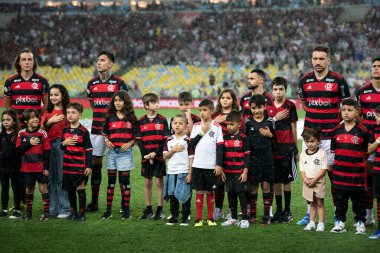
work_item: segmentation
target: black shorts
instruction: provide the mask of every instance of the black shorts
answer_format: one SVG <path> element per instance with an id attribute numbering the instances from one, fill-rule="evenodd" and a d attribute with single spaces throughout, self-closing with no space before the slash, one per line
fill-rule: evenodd
<path id="1" fill-rule="evenodd" d="M 83 180 L 85 185 L 86 185 L 88 180 L 88 177 L 83 174 L 71 174 L 63 173 L 62 188 L 63 190 L 68 191 L 76 190 L 78 186 L 82 184 Z"/>
<path id="2" fill-rule="evenodd" d="M 380 173 L 373 173 L 372 180 L 373 178 L 373 196 L 377 198 L 379 202 L 380 198 Z"/>
<path id="3" fill-rule="evenodd" d="M 27 188 L 31 188 L 35 186 L 36 181 L 40 184 L 47 184 L 49 181 L 47 176 L 46 176 L 41 172 L 24 172 L 24 183 Z"/>
<path id="4" fill-rule="evenodd" d="M 245 183 L 240 182 L 239 177 L 242 175 L 240 174 L 225 173 L 226 178 L 226 182 L 225 183 L 227 192 L 243 192 L 248 191 L 249 187 L 248 179 Z"/>
<path id="5" fill-rule="evenodd" d="M 297 167 L 295 158 L 296 157 L 292 154 L 289 155 L 279 159 L 274 159 L 275 177 L 275 183 L 281 183 L 285 184 L 290 183 L 290 182 L 295 180 L 297 176 Z"/>
<path id="6" fill-rule="evenodd" d="M 367 174 L 366 179 L 367 189 L 371 189 L 372 188 L 374 184 L 373 181 L 374 183 L 374 179 L 373 175 L 376 173 L 372 173 L 374 174 L 368 175 Z"/>
<path id="7" fill-rule="evenodd" d="M 166 169 L 165 162 L 160 161 L 156 161 L 152 164 L 148 163 L 150 162 L 142 163 L 141 170 L 141 176 L 142 176 L 149 179 L 153 177 L 158 177 L 160 178 L 166 176 Z"/>
<path id="8" fill-rule="evenodd" d="M 215 190 L 216 186 L 216 177 L 213 169 L 207 169 L 195 168 L 193 167 L 192 181 L 192 185 L 195 190 L 200 191 L 211 191 Z"/>
<path id="9" fill-rule="evenodd" d="M 249 183 L 252 185 L 256 185 L 263 182 L 263 181 L 271 183 L 275 182 L 274 181 L 274 166 L 272 165 L 265 165 L 263 166 L 252 166 L 249 170 L 248 179 L 249 177 Z"/>

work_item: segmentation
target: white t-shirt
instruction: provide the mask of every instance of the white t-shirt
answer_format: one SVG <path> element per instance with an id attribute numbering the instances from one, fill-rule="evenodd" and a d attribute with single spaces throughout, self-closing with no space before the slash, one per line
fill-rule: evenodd
<path id="1" fill-rule="evenodd" d="M 167 153 L 169 151 L 175 146 L 178 144 L 184 146 L 184 150 L 180 152 L 176 152 L 168 159 L 167 164 L 167 174 L 171 174 L 188 173 L 189 171 L 189 158 L 193 158 L 194 156 L 194 152 L 190 149 L 189 148 L 189 139 L 186 134 L 182 138 L 178 139 L 173 135 L 167 140 L 165 145 L 164 147 L 163 154 Z"/>
<path id="2" fill-rule="evenodd" d="M 317 176 L 317 175 L 321 170 L 322 169 L 327 170 L 328 167 L 327 162 L 327 156 L 325 151 L 321 148 L 319 148 L 319 150 L 315 153 L 311 155 L 307 154 L 305 149 L 303 150 L 300 156 L 300 163 L 299 161 L 300 170 L 305 172 L 307 178 L 313 178 Z"/>
<path id="3" fill-rule="evenodd" d="M 195 148 L 195 153 L 193 163 L 193 167 L 205 169 L 215 169 L 216 165 L 216 150 L 217 144 L 223 145 L 223 140 L 222 129 L 220 125 L 216 122 L 212 121 L 211 124 L 211 128 L 204 135 L 198 143 Z M 202 125 L 202 122 L 198 122 L 193 125 L 193 128 L 190 137 L 192 139 L 196 137 L 200 133 Z"/>

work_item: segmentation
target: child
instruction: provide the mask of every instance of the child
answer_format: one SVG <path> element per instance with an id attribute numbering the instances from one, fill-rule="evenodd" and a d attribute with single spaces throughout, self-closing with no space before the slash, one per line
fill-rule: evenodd
<path id="1" fill-rule="evenodd" d="M 2 124 L 0 136 L 0 167 L 1 189 L 1 194 L 2 210 L 0 213 L 0 218 L 8 216 L 9 187 L 9 180 L 11 180 L 11 184 L 14 196 L 13 198 L 14 202 L 14 209 L 12 213 L 8 218 L 15 219 L 21 217 L 20 208 L 21 199 L 21 195 L 19 183 L 19 179 L 21 176 L 20 170 L 21 162 L 21 157 L 16 152 L 16 139 L 18 134 L 19 128 L 17 112 L 12 109 L 7 110 L 3 111 L 1 118 Z"/>
<path id="2" fill-rule="evenodd" d="M 274 179 L 274 174 L 272 150 L 271 146 L 274 136 L 273 121 L 267 116 L 265 98 L 263 95 L 254 95 L 251 97 L 250 104 L 252 113 L 252 117 L 248 118 L 245 124 L 245 131 L 250 144 L 251 158 L 249 172 L 249 177 L 251 188 L 249 197 L 250 211 L 250 223 L 254 223 L 256 220 L 256 208 L 259 184 L 261 183 L 261 186 L 263 194 L 264 210 L 264 215 L 261 223 L 265 225 L 270 224 L 270 217 L 269 219 L 271 202 L 270 186 Z"/>
<path id="3" fill-rule="evenodd" d="M 208 99 L 204 99 L 199 105 L 200 116 L 202 121 L 195 124 L 190 136 L 192 144 L 195 148 L 195 152 L 193 166 L 192 184 L 196 191 L 196 206 L 197 218 L 195 222 L 195 227 L 199 227 L 203 226 L 202 209 L 203 209 L 204 193 L 206 193 L 207 199 L 207 210 L 208 208 L 207 222 L 208 226 L 217 226 L 213 218 L 214 206 L 214 195 L 213 191 L 216 183 L 216 176 L 221 176 L 223 172 L 221 167 L 222 155 L 223 139 L 222 130 L 219 124 L 213 121 L 211 117 L 214 110 L 214 105 L 212 101 Z"/>
<path id="4" fill-rule="evenodd" d="M 166 224 L 169 225 L 173 225 L 178 224 L 179 208 L 179 202 L 182 202 L 182 213 L 181 226 L 188 226 L 188 217 L 190 213 L 191 201 L 191 189 L 192 165 L 194 154 L 194 150 L 191 148 L 189 139 L 185 133 L 186 131 L 187 119 L 182 113 L 173 117 L 172 126 L 174 133 L 175 134 L 169 137 L 165 144 L 163 154 L 163 158 L 168 160 L 167 165 L 168 169 L 165 187 L 165 195 L 170 198 L 170 206 L 171 216 L 172 216 Z"/>
<path id="5" fill-rule="evenodd" d="M 165 162 L 163 158 L 163 148 L 166 140 L 170 134 L 166 118 L 163 116 L 157 113 L 159 108 L 159 97 L 153 93 L 148 93 L 143 96 L 142 100 L 145 108 L 147 110 L 147 114 L 138 120 L 136 139 L 141 153 L 142 159 L 141 174 L 144 178 L 144 192 L 146 204 L 146 208 L 143 213 L 140 219 L 143 220 L 153 217 L 155 220 L 161 220 L 164 218 L 163 209 L 163 178 L 166 174 L 165 167 Z M 158 204 L 154 217 L 153 216 L 152 201 L 152 177 L 156 177 L 156 185 Z"/>
<path id="6" fill-rule="evenodd" d="M 364 222 L 366 221 L 365 196 L 366 183 L 365 156 L 368 149 L 368 144 L 369 136 L 368 132 L 364 126 L 356 122 L 355 119 L 358 115 L 357 102 L 351 99 L 347 99 L 342 102 L 342 110 L 341 114 L 343 119 L 343 123 L 341 123 L 334 129 L 331 144 L 331 151 L 335 153 L 335 157 L 332 170 L 332 183 L 336 193 L 336 208 L 335 212 L 336 220 L 335 225 L 331 231 L 333 233 L 339 233 L 346 232 L 345 221 L 346 223 L 346 214 L 348 207 L 348 200 L 351 198 L 356 224 L 356 234 L 366 234 Z"/>
<path id="7" fill-rule="evenodd" d="M 63 179 L 62 186 L 64 190 L 68 192 L 68 195 L 70 204 L 71 214 L 65 219 L 77 221 L 85 221 L 86 199 L 85 185 L 87 184 L 88 177 L 91 173 L 92 159 L 92 147 L 88 130 L 79 123 L 79 119 L 81 118 L 83 111 L 83 106 L 80 104 L 75 102 L 67 105 L 67 119 L 70 124 L 70 126 L 64 129 L 62 135 L 62 144 L 61 146 L 64 151 L 63 162 Z M 79 205 L 79 214 L 77 210 L 77 195 L 78 193 Z"/>
<path id="8" fill-rule="evenodd" d="M 62 130 L 70 125 L 69 124 L 66 118 L 66 108 L 70 98 L 67 90 L 62 84 L 55 84 L 50 87 L 49 94 L 49 99 L 46 111 L 41 120 L 41 124 L 47 132 L 51 147 L 50 156 L 50 164 L 49 173 L 50 183 L 48 186 L 50 197 L 50 205 L 49 209 L 50 215 L 55 216 L 58 218 L 65 218 L 69 216 L 70 208 L 67 192 L 62 189 L 62 179 L 63 175 L 62 173 L 63 151 L 61 147 Z"/>
<path id="9" fill-rule="evenodd" d="M 275 194 L 277 209 L 271 221 L 272 222 L 289 222 L 294 219 L 290 209 L 291 195 L 291 182 L 295 180 L 297 175 L 296 161 L 297 159 L 298 153 L 296 141 L 297 135 L 297 122 L 298 118 L 295 104 L 289 100 L 286 99 L 287 81 L 284 77 L 275 77 L 272 82 L 272 92 L 275 99 L 272 104 L 267 104 L 267 111 L 270 118 L 271 116 L 275 124 L 275 135 L 273 153 L 275 172 Z M 284 192 L 285 206 L 284 211 L 282 208 L 282 185 Z"/>
<path id="10" fill-rule="evenodd" d="M 374 134 L 372 135 L 370 140 L 369 143 L 371 143 L 368 149 L 368 153 L 372 153 L 375 152 L 375 156 L 373 170 L 373 182 L 374 197 L 376 197 L 377 201 L 377 211 L 378 229 L 368 238 L 372 239 L 376 239 L 380 238 L 380 105 L 378 105 L 375 110 L 376 122 L 377 126 L 374 130 Z"/>
<path id="11" fill-rule="evenodd" d="M 50 216 L 49 211 L 50 200 L 47 187 L 49 171 L 50 145 L 47 134 L 44 130 L 40 129 L 40 120 L 38 111 L 34 109 L 28 109 L 23 112 L 23 120 L 26 128 L 19 131 L 16 144 L 16 149 L 22 156 L 21 172 L 24 172 L 24 180 L 26 188 L 26 211 L 23 215 L 23 220 L 28 220 L 32 218 L 32 208 L 34 195 L 35 183 L 37 181 L 39 185 L 39 189 L 42 195 L 43 209 L 43 213 L 40 218 L 41 221 L 48 221 Z"/>
<path id="12" fill-rule="evenodd" d="M 223 136 L 224 136 L 229 134 L 226 118 L 228 113 L 229 113 L 233 110 L 239 110 L 237 99 L 235 94 L 232 90 L 228 89 L 223 91 L 219 96 L 216 111 L 212 116 L 213 120 L 220 124 L 221 128 L 222 126 Z M 224 217 L 223 211 L 222 211 L 224 199 L 224 183 L 219 177 L 217 180 L 217 186 L 215 190 L 215 203 L 214 220 L 218 220 Z M 229 210 L 226 218 L 231 220 L 231 214 Z"/>
<path id="13" fill-rule="evenodd" d="M 326 190 L 325 175 L 328 168 L 327 165 L 327 157 L 326 153 L 323 149 L 318 147 L 320 143 L 320 130 L 309 129 L 305 129 L 302 136 L 307 147 L 307 149 L 302 151 L 300 158 L 300 172 L 304 182 L 303 187 L 302 194 L 305 199 L 310 202 L 310 221 L 304 229 L 307 231 L 316 230 L 318 232 L 323 232 L 325 228 L 324 223 L 325 214 L 324 205 L 324 199 L 326 196 Z M 317 229 L 315 225 L 316 213 L 318 211 L 319 221 Z"/>
<path id="14" fill-rule="evenodd" d="M 229 205 L 231 209 L 231 218 L 221 224 L 224 226 L 237 225 L 241 228 L 248 228 L 249 226 L 247 211 L 247 197 L 248 185 L 247 180 L 250 156 L 249 145 L 245 134 L 238 132 L 241 125 L 242 118 L 239 111 L 231 111 L 227 116 L 227 127 L 230 134 L 224 136 L 223 157 L 223 169 L 225 176 L 222 181 L 225 181 L 228 195 Z M 238 223 L 237 214 L 237 201 L 239 197 L 242 214 L 242 219 L 240 223 Z"/>
<path id="15" fill-rule="evenodd" d="M 107 211 L 102 215 L 101 219 L 108 219 L 112 217 L 112 204 L 114 196 L 114 191 L 117 175 L 116 171 L 118 171 L 122 202 L 122 219 L 127 219 L 131 218 L 130 205 L 131 192 L 130 181 L 130 171 L 134 169 L 133 152 L 133 146 L 135 142 L 134 138 L 135 138 L 137 123 L 138 120 L 134 112 L 132 100 L 126 91 L 119 91 L 113 95 L 108 113 L 108 116 L 104 125 L 103 134 L 105 138 L 105 142 L 109 150 L 106 157 L 106 161 L 108 172 L 107 201 Z"/>

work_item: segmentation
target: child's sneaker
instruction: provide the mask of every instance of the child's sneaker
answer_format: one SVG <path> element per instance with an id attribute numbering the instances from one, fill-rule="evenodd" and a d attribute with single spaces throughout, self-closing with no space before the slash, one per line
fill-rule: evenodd
<path id="1" fill-rule="evenodd" d="M 22 219 L 23 220 L 28 220 L 32 219 L 32 213 L 27 211 L 23 214 Z"/>
<path id="2" fill-rule="evenodd" d="M 375 221 L 373 217 L 371 217 L 367 219 L 365 223 L 365 226 L 371 226 L 375 224 Z"/>
<path id="3" fill-rule="evenodd" d="M 62 214 L 58 214 L 57 217 L 59 219 L 66 219 L 69 215 L 70 214 L 63 213 Z"/>
<path id="4" fill-rule="evenodd" d="M 178 219 L 173 217 L 165 224 L 170 226 L 178 224 Z"/>
<path id="5" fill-rule="evenodd" d="M 282 222 L 282 212 L 278 210 L 277 210 L 271 219 L 271 221 L 272 223 L 277 222 Z"/>
<path id="6" fill-rule="evenodd" d="M 347 232 L 346 228 L 345 227 L 345 223 L 341 221 L 337 220 L 335 224 L 335 225 L 330 232 L 333 233 L 342 233 Z"/>
<path id="7" fill-rule="evenodd" d="M 308 213 L 303 217 L 304 218 L 300 220 L 295 224 L 302 226 L 307 225 L 310 221 L 310 214 Z"/>
<path id="8" fill-rule="evenodd" d="M 141 218 L 138 219 L 142 220 L 149 219 L 153 217 L 154 216 L 152 211 L 151 209 L 147 209 L 147 208 L 143 211 L 143 215 L 139 217 Z"/>
<path id="9" fill-rule="evenodd" d="M 243 228 L 249 228 L 249 221 L 247 220 L 242 220 L 238 223 L 238 227 Z"/>
<path id="10" fill-rule="evenodd" d="M 88 212 L 95 212 L 99 210 L 99 208 L 98 204 L 91 203 L 87 205 L 86 210 Z"/>
<path id="11" fill-rule="evenodd" d="M 358 235 L 362 235 L 366 234 L 365 224 L 361 221 L 358 221 L 357 223 L 356 230 L 355 234 Z"/>
<path id="12" fill-rule="evenodd" d="M 4 218 L 4 217 L 8 216 L 8 211 L 4 210 L 0 212 L 0 218 Z"/>
<path id="13" fill-rule="evenodd" d="M 112 218 L 112 211 L 108 210 L 106 211 L 105 212 L 101 217 L 101 219 L 108 219 Z"/>
<path id="14" fill-rule="evenodd" d="M 214 219 L 208 219 L 207 222 L 208 226 L 217 226 L 217 224 Z"/>
<path id="15" fill-rule="evenodd" d="M 312 231 L 316 229 L 315 224 L 315 222 L 309 222 L 304 229 L 306 231 Z"/>
<path id="16" fill-rule="evenodd" d="M 294 217 L 291 212 L 285 211 L 282 215 L 280 219 L 281 219 L 282 222 L 287 223 L 291 222 L 294 218 Z"/>
<path id="17" fill-rule="evenodd" d="M 125 209 L 122 214 L 122 217 L 120 217 L 124 220 L 125 219 L 131 219 L 132 217 L 132 215 L 129 209 Z"/>
<path id="18" fill-rule="evenodd" d="M 228 220 L 232 219 L 231 209 L 229 208 L 225 217 L 226 220 Z"/>
<path id="19" fill-rule="evenodd" d="M 162 210 L 159 210 L 157 209 L 155 214 L 153 218 L 155 220 L 163 220 L 165 217 L 165 215 L 164 215 Z"/>
<path id="20" fill-rule="evenodd" d="M 85 213 L 81 213 L 77 214 L 77 215 L 74 220 L 75 221 L 82 222 L 86 220 Z"/>
<path id="21" fill-rule="evenodd" d="M 195 222 L 194 226 L 197 227 L 202 227 L 203 225 L 203 220 L 201 220 L 197 219 Z"/>
<path id="22" fill-rule="evenodd" d="M 268 216 L 263 216 L 261 224 L 264 225 L 269 225 L 270 223 L 270 217 Z"/>
<path id="23" fill-rule="evenodd" d="M 66 220 L 74 221 L 76 218 L 78 214 L 79 213 L 71 213 L 67 218 L 66 216 Z"/>
<path id="24" fill-rule="evenodd" d="M 226 220 L 226 221 L 221 223 L 222 226 L 227 226 L 236 225 L 238 224 L 238 220 L 234 219 L 228 219 L 230 220 Z"/>
<path id="25" fill-rule="evenodd" d="M 380 229 L 378 229 L 374 232 L 375 233 L 368 237 L 371 239 L 379 239 L 380 237 Z"/>
<path id="26" fill-rule="evenodd" d="M 316 229 L 316 232 L 324 232 L 325 228 L 324 224 L 319 222 Z"/>
<path id="27" fill-rule="evenodd" d="M 254 216 L 250 216 L 249 221 L 250 224 L 252 224 L 256 222 L 257 220 L 258 219 Z"/>
<path id="28" fill-rule="evenodd" d="M 172 215 L 171 212 L 167 218 L 167 220 L 170 220 L 172 217 Z"/>
<path id="29" fill-rule="evenodd" d="M 215 208 L 213 216 L 214 218 L 214 220 L 219 220 L 224 218 L 224 216 L 223 211 L 219 208 Z"/>
<path id="30" fill-rule="evenodd" d="M 50 217 L 50 216 L 49 212 L 46 212 L 42 213 L 40 217 L 40 221 L 48 221 Z"/>
<path id="31" fill-rule="evenodd" d="M 21 212 L 18 210 L 14 210 L 10 216 L 9 215 L 9 219 L 16 219 L 21 217 Z"/>
<path id="32" fill-rule="evenodd" d="M 180 226 L 188 226 L 189 224 L 189 217 L 182 217 L 182 223 L 181 221 Z"/>

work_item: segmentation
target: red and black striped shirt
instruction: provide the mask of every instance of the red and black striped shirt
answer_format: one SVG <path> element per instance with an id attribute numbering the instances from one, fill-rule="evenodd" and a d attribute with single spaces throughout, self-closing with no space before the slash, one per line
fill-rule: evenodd
<path id="1" fill-rule="evenodd" d="M 63 162 L 63 167 L 62 171 L 66 174 L 72 174 L 83 175 L 85 168 L 92 168 L 92 145 L 90 140 L 90 136 L 88 131 L 84 126 L 80 125 L 76 128 L 70 127 L 63 129 L 62 141 L 70 137 L 78 139 L 76 145 L 63 146 L 64 151 Z"/>
<path id="2" fill-rule="evenodd" d="M 372 133 L 376 127 L 375 110 L 378 105 L 380 105 L 380 91 L 378 91 L 374 88 L 372 84 L 369 84 L 362 87 L 358 90 L 356 94 L 356 98 L 358 105 L 358 106 L 362 111 L 363 124 L 364 124 L 369 132 Z"/>
<path id="3" fill-rule="evenodd" d="M 170 135 L 167 119 L 163 115 L 157 114 L 155 118 L 148 118 L 147 115 L 144 116 L 138 120 L 138 123 L 136 136 L 136 140 L 140 149 L 141 154 L 142 158 L 142 163 L 148 162 L 150 160 L 144 159 L 144 156 L 152 152 L 156 152 L 156 158 L 163 161 L 163 148 L 166 140 Z"/>
<path id="4" fill-rule="evenodd" d="M 335 157 L 332 171 L 333 177 L 332 182 L 335 188 L 351 190 L 365 190 L 366 184 L 366 171 L 365 156 L 368 149 L 369 133 L 363 124 L 355 123 L 354 127 L 348 131 L 346 131 L 344 122 L 338 125 L 333 131 L 333 135 L 331 141 L 331 152 L 335 153 Z"/>
<path id="5" fill-rule="evenodd" d="M 380 174 L 380 146 L 379 144 L 375 152 L 375 157 L 373 167 L 373 172 L 379 174 Z M 374 143 L 379 137 L 380 139 L 380 126 L 377 126 L 374 130 L 373 134 L 371 136 L 369 143 Z"/>
<path id="6" fill-rule="evenodd" d="M 120 119 L 117 115 L 112 115 L 106 119 L 103 130 L 103 134 L 107 136 L 108 136 L 109 141 L 116 147 L 120 147 L 126 143 L 130 142 L 130 141 L 134 140 L 136 128 L 136 126 L 132 126 L 132 123 L 129 121 L 125 121 L 124 119 Z"/>
<path id="7" fill-rule="evenodd" d="M 21 167 L 21 171 L 29 173 L 32 172 L 41 172 L 44 170 L 49 170 L 46 164 L 46 159 L 50 159 L 46 156 L 49 156 L 46 151 L 50 151 L 51 147 L 46 131 L 38 128 L 32 132 L 27 129 L 23 129 L 19 131 L 16 143 L 16 148 L 23 148 L 22 162 Z M 39 144 L 32 146 L 30 143 L 31 138 L 35 137 L 39 139 Z"/>
<path id="8" fill-rule="evenodd" d="M 223 148 L 223 169 L 225 173 L 240 174 L 244 172 L 244 168 L 249 168 L 250 156 L 250 149 L 247 136 L 243 133 L 239 132 L 237 135 L 233 135 L 229 134 L 223 137 L 224 141 Z"/>
<path id="9" fill-rule="evenodd" d="M 274 122 L 275 128 L 275 133 L 276 137 L 274 140 L 273 152 L 274 158 L 283 158 L 285 154 L 292 150 L 297 151 L 296 142 L 296 138 L 293 134 L 291 123 L 295 123 L 298 121 L 298 117 L 296 108 L 295 104 L 291 101 L 286 99 L 280 107 L 276 107 L 273 102 L 273 104 L 266 107 L 266 111 L 268 112 L 269 117 L 273 118 L 277 113 L 285 110 L 289 111 L 289 116 L 281 120 L 278 120 Z"/>
<path id="10" fill-rule="evenodd" d="M 302 77 L 299 84 L 299 97 L 306 102 L 306 113 L 304 127 L 305 129 L 316 128 L 322 128 L 322 139 L 331 139 L 333 130 L 339 123 L 339 112 L 341 100 L 351 97 L 350 96 L 348 85 L 343 76 L 335 72 L 329 71 L 327 75 L 322 79 L 318 80 L 313 72 L 311 72 Z"/>
<path id="11" fill-rule="evenodd" d="M 27 109 L 35 109 L 40 111 L 42 107 L 42 96 L 49 94 L 49 84 L 46 78 L 38 74 L 34 73 L 29 80 L 25 80 L 19 73 L 7 79 L 5 83 L 4 90 L 4 96 L 11 99 L 11 108 L 16 110 L 20 121 L 20 125 L 23 126 L 22 115 L 23 111 Z"/>
<path id="12" fill-rule="evenodd" d="M 120 90 L 127 90 L 125 82 L 119 77 L 115 75 L 111 75 L 109 79 L 104 82 L 98 76 L 92 79 L 88 82 L 87 89 L 87 96 L 89 100 L 92 100 L 93 106 L 93 119 L 92 123 L 91 134 L 100 135 L 102 134 L 103 126 L 113 94 Z"/>
<path id="13" fill-rule="evenodd" d="M 240 101 L 240 105 L 242 117 L 242 121 L 244 124 L 248 118 L 252 117 L 252 114 L 250 104 L 250 100 L 252 96 L 252 94 L 253 93 L 249 92 L 247 93 L 241 97 Z M 263 95 L 265 99 L 265 102 L 267 106 L 272 104 L 274 100 L 274 97 L 268 92 L 264 91 Z"/>

